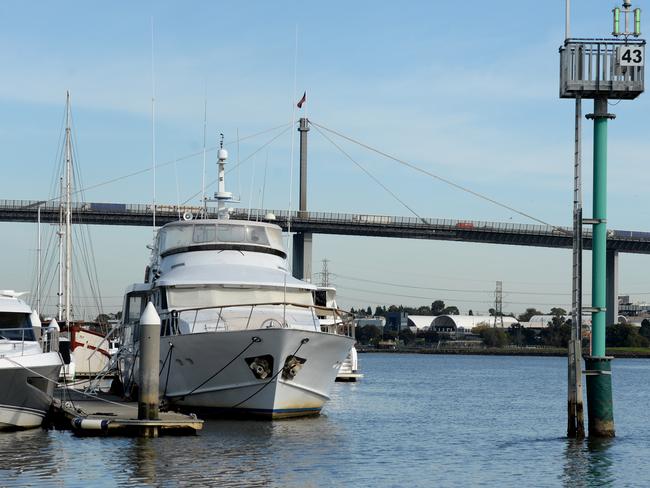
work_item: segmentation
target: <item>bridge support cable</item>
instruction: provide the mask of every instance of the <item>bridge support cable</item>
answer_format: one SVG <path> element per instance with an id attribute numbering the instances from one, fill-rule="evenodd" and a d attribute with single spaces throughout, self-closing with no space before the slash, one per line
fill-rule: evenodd
<path id="1" fill-rule="evenodd" d="M 567 230 L 553 225 L 545 221 L 523 211 L 517 209 L 492 198 L 472 190 L 417 166 L 364 143 L 334 130 L 314 122 L 310 120 L 311 125 L 318 129 L 321 129 L 362 147 L 366 149 L 418 172 L 440 181 L 448 185 L 510 211 L 529 219 L 544 225 L 549 226 L 563 234 L 570 234 Z"/>
<path id="2" fill-rule="evenodd" d="M 380 186 L 410 212 L 424 223 L 427 224 L 427 221 L 422 217 L 412 208 L 402 200 L 393 192 L 377 178 L 352 157 L 341 147 L 329 137 L 320 129 L 329 130 L 312 122 L 311 123 L 320 134 L 368 176 Z"/>

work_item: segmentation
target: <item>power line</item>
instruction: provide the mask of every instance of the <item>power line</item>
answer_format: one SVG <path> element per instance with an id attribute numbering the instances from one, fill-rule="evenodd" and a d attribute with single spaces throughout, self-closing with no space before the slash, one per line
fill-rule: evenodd
<path id="1" fill-rule="evenodd" d="M 459 289 L 447 288 L 429 287 L 389 282 L 352 277 L 335 273 L 331 273 L 335 276 L 342 279 L 390 286 L 415 289 L 437 291 L 472 293 L 493 293 L 495 290 L 477 289 Z M 543 295 L 566 296 L 570 294 L 569 292 L 565 293 L 555 292 L 531 291 L 504 291 L 503 294 L 536 295 Z"/>
<path id="2" fill-rule="evenodd" d="M 346 290 L 350 290 L 359 292 L 406 298 L 426 300 L 430 300 L 432 297 L 427 297 L 394 293 L 390 292 L 385 292 L 377 290 L 360 289 L 346 286 L 347 287 L 340 287 Z M 494 300 L 472 300 L 452 298 L 446 298 L 442 297 L 441 300 L 449 302 L 474 303 L 480 303 L 493 304 Z M 531 302 L 517 302 L 507 301 L 507 305 L 536 305 L 555 306 L 563 304 L 553 303 Z"/>

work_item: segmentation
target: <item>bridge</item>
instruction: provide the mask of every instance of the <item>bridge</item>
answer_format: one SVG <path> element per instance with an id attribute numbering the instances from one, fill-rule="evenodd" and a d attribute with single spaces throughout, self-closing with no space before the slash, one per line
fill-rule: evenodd
<path id="1" fill-rule="evenodd" d="M 534 225 L 466 220 L 461 220 L 321 212 L 251 209 L 235 208 L 230 218 L 245 220 L 260 220 L 277 224 L 285 231 L 319 234 L 440 240 L 557 248 L 572 248 L 573 228 L 547 225 Z M 72 222 L 76 224 L 141 226 L 150 228 L 153 224 L 153 205 L 147 204 L 96 203 L 72 203 Z M 40 207 L 41 223 L 58 223 L 62 206 L 57 202 L 33 200 L 0 200 L 0 222 L 37 222 Z M 623 230 L 609 230 L 607 241 L 607 249 L 614 252 L 650 254 L 650 232 L 643 232 Z M 203 210 L 199 207 L 156 204 L 156 225 L 160 226 L 184 217 L 197 218 Z M 591 229 L 584 228 L 583 235 L 585 249 L 591 249 Z M 216 208 L 208 207 L 207 217 L 216 218 Z"/>
<path id="2" fill-rule="evenodd" d="M 339 213 L 235 208 L 231 216 L 232 219 L 257 220 L 275 223 L 283 229 L 294 233 L 293 270 L 298 270 L 297 277 L 311 276 L 311 234 L 323 234 L 422 239 L 558 248 L 572 248 L 572 228 L 547 225 L 532 225 L 498 222 Z M 72 222 L 79 224 L 102 225 L 145 226 L 151 227 L 153 223 L 153 205 L 147 204 L 94 203 L 72 203 Z M 618 253 L 650 254 L 650 232 L 618 230 L 609 230 L 607 241 L 607 323 L 614 323 L 618 314 Z M 0 200 L 0 221 L 11 222 L 37 222 L 39 211 L 41 222 L 58 224 L 62 205 L 54 201 L 14 200 Z M 203 209 L 199 207 L 156 204 L 156 225 L 163 225 L 181 219 L 198 217 Z M 584 249 L 592 249 L 592 228 L 584 228 L 583 233 Z M 206 218 L 216 217 L 216 208 L 208 207 Z"/>
<path id="3" fill-rule="evenodd" d="M 308 233 L 437 240 L 559 248 L 572 248 L 573 230 L 568 227 L 461 220 L 321 212 L 251 209 L 235 208 L 230 218 L 245 220 L 260 220 L 277 224 L 285 231 Z M 147 204 L 96 203 L 72 203 L 72 222 L 77 224 L 141 226 L 151 227 L 153 223 L 153 205 Z M 58 223 L 61 207 L 59 203 L 34 200 L 0 200 L 0 222 L 37 222 L 40 207 L 41 223 Z M 622 230 L 609 230 L 606 249 L 615 252 L 650 254 L 650 232 L 642 232 Z M 184 217 L 197 218 L 202 210 L 200 207 L 156 204 L 156 225 L 163 225 Z M 583 229 L 584 249 L 591 249 L 591 229 Z M 209 207 L 207 217 L 216 218 L 216 209 Z"/>
<path id="4" fill-rule="evenodd" d="M 438 240 L 559 248 L 571 248 L 573 231 L 568 227 L 520 224 L 497 222 L 340 213 L 235 208 L 231 216 L 232 219 L 272 221 L 284 230 L 301 233 L 347 235 Z M 72 221 L 77 224 L 139 226 L 153 226 L 153 206 L 148 204 L 89 203 L 72 203 Z M 61 207 L 58 202 L 27 200 L 0 200 L 0 221 L 37 223 L 39 207 L 43 223 L 58 223 Z M 610 230 L 608 234 L 607 247 L 612 252 L 650 254 L 650 232 Z M 184 216 L 195 218 L 203 211 L 200 207 L 156 204 L 156 224 L 161 225 L 178 220 Z M 583 231 L 584 248 L 591 249 L 592 230 L 586 227 Z M 216 209 L 208 207 L 207 217 L 216 217 Z"/>

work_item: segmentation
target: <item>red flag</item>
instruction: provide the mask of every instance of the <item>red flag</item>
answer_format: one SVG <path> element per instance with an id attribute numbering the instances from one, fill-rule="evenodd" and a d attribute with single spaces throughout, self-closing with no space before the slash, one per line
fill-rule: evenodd
<path id="1" fill-rule="evenodd" d="M 306 91 L 305 91 L 302 97 L 297 104 L 298 109 L 299 108 L 302 108 L 302 106 L 306 101 Z"/>

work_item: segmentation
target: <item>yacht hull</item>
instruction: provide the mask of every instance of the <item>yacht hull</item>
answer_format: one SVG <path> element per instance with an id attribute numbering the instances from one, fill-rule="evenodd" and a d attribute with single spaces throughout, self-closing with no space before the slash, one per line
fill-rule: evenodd
<path id="1" fill-rule="evenodd" d="M 280 328 L 200 333 L 165 337 L 161 338 L 160 385 L 161 396 L 174 406 L 204 413 L 220 415 L 256 416 L 270 418 L 278 418 L 317 415 L 327 400 L 338 370 L 354 341 L 350 337 L 307 330 Z M 269 356 L 272 360 L 266 377 L 257 377 L 251 365 L 256 358 L 265 358 L 268 363 Z M 293 355 L 302 361 L 293 377 L 285 366 Z"/>
<path id="2" fill-rule="evenodd" d="M 0 357 L 0 430 L 8 430 L 34 428 L 41 425 L 51 405 L 53 392 L 62 364 L 59 354 L 54 352 L 33 355 Z"/>

